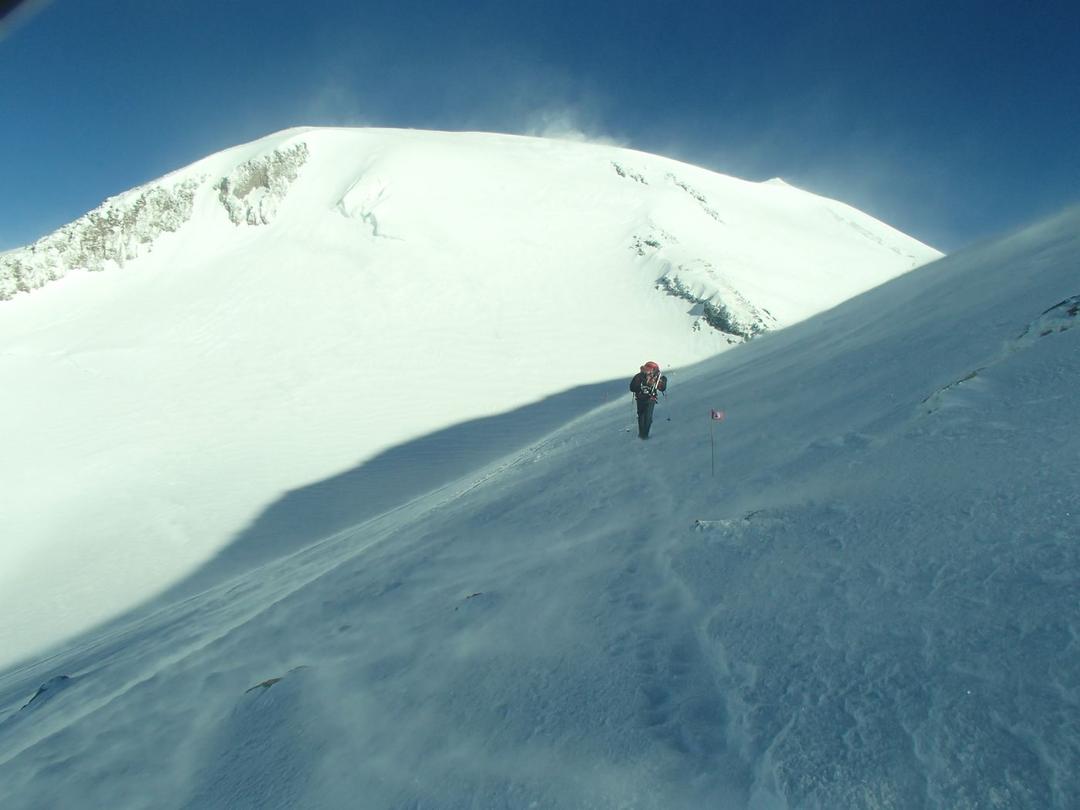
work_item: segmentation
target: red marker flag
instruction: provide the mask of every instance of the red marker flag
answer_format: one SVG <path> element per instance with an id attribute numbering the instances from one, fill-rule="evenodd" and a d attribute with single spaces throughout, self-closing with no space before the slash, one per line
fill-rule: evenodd
<path id="1" fill-rule="evenodd" d="M 712 409 L 710 413 L 712 420 L 717 421 L 723 421 L 725 418 L 725 412 L 714 409 Z"/>

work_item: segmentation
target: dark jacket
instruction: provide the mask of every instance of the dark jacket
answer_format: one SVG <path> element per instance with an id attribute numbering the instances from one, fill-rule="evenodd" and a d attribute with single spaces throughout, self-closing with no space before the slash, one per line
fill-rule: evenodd
<path id="1" fill-rule="evenodd" d="M 630 382 L 629 388 L 635 395 L 638 400 L 649 399 L 655 401 L 657 397 L 657 392 L 662 392 L 666 390 L 667 379 L 666 376 L 661 375 L 655 387 L 649 385 L 646 380 L 646 376 L 644 372 L 640 372 L 634 376 Z"/>

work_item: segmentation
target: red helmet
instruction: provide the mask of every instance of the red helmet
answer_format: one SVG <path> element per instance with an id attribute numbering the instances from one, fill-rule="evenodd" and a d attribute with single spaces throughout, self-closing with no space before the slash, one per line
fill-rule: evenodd
<path id="1" fill-rule="evenodd" d="M 647 361 L 641 368 L 642 371 L 649 371 L 654 370 L 658 371 L 659 367 L 657 363 L 653 361 Z"/>

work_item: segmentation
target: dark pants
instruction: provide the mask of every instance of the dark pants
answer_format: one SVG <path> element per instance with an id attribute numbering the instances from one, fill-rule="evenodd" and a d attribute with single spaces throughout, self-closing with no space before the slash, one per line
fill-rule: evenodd
<path id="1" fill-rule="evenodd" d="M 655 401 L 647 397 L 645 398 L 637 398 L 636 402 L 637 408 L 639 435 L 640 438 L 648 438 L 652 420 Z"/>

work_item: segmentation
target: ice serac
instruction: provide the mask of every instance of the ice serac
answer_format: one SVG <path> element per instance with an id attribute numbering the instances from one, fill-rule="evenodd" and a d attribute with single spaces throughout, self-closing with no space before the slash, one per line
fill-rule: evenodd
<path id="1" fill-rule="evenodd" d="M 190 219 L 199 179 L 188 179 L 174 182 L 165 181 L 145 186 L 106 201 L 103 205 L 26 248 L 0 255 L 0 300 L 6 300 L 21 292 L 28 292 L 63 277 L 72 270 L 101 271 L 110 266 L 121 266 L 149 253 L 158 235 L 175 232 Z"/>
<path id="2" fill-rule="evenodd" d="M 150 253 L 161 234 L 175 233 L 191 220 L 197 194 L 210 180 L 205 174 L 166 178 L 109 199 L 98 208 L 27 247 L 0 256 L 0 300 L 6 300 L 18 293 L 31 291 L 63 277 L 73 270 L 99 271 L 122 266 Z M 308 155 L 306 143 L 299 143 L 243 162 L 213 184 L 219 203 L 234 224 L 265 225 L 271 221 Z"/>
<path id="3" fill-rule="evenodd" d="M 276 214 L 278 207 L 308 156 L 308 149 L 305 143 L 299 143 L 287 148 L 273 151 L 266 155 L 246 161 L 240 165 L 215 185 L 219 200 L 234 224 L 262 225 L 269 224 Z"/>

